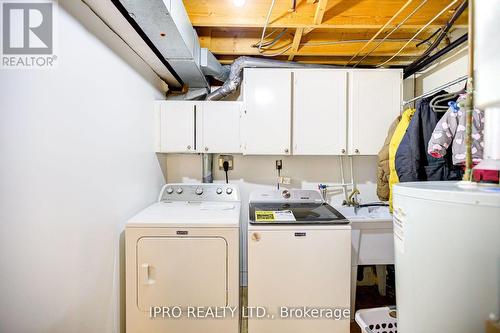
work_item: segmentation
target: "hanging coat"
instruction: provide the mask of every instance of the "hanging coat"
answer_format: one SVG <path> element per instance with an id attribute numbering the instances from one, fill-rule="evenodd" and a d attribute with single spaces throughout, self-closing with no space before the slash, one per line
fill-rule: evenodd
<path id="1" fill-rule="evenodd" d="M 399 146 L 396 155 L 395 161 L 396 169 L 400 182 L 427 181 L 454 180 L 461 180 L 463 172 L 461 168 L 453 166 L 450 153 L 443 159 L 433 157 L 427 153 L 427 145 L 438 122 L 443 114 L 431 110 L 430 101 L 435 97 L 446 93 L 444 90 L 432 96 L 420 99 L 417 103 L 417 109 Z"/>
<path id="2" fill-rule="evenodd" d="M 452 153 L 452 160 L 454 165 L 464 165 L 466 156 L 465 131 L 466 133 L 466 111 L 460 104 L 466 99 L 463 94 L 458 100 L 456 106 L 453 102 L 448 110 L 440 120 L 437 125 L 428 144 L 428 153 L 434 157 L 441 158 L 447 154 L 447 150 L 451 145 Z M 481 161 L 483 157 L 483 151 L 484 143 L 483 139 L 484 121 L 484 113 L 476 108 L 472 115 L 472 154 L 473 162 L 477 163 Z"/>
<path id="3" fill-rule="evenodd" d="M 392 211 L 392 207 L 393 185 L 399 183 L 399 179 L 396 170 L 395 161 L 396 153 L 401 142 L 405 134 L 408 127 L 413 116 L 416 111 L 415 109 L 408 109 L 403 112 L 400 121 L 390 141 L 389 146 L 389 203 L 391 213 Z"/>
<path id="4" fill-rule="evenodd" d="M 393 122 L 388 130 L 388 134 L 386 138 L 382 148 L 378 154 L 377 184 L 377 195 L 381 201 L 385 201 L 389 200 L 389 176 L 390 172 L 389 165 L 389 144 L 392 137 L 400 121 L 401 117 L 402 116 L 398 116 Z"/>

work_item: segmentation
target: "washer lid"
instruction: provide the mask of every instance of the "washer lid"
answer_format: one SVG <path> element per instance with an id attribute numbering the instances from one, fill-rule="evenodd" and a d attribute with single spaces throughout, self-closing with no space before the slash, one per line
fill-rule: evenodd
<path id="1" fill-rule="evenodd" d="M 228 227 L 239 227 L 240 207 L 240 202 L 174 202 L 165 201 L 158 202 L 148 207 L 130 219 L 127 223 L 127 227 Z"/>

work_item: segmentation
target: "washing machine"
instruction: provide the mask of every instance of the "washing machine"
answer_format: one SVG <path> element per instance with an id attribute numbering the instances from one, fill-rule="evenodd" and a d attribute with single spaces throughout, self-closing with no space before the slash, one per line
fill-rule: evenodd
<path id="1" fill-rule="evenodd" d="M 239 236 L 240 198 L 238 188 L 229 184 L 167 184 L 162 189 L 158 201 L 145 209 L 129 220 L 126 225 L 125 235 L 126 257 L 126 332 L 131 333 L 200 333 L 239 333 Z"/>
<path id="2" fill-rule="evenodd" d="M 348 220 L 323 200 L 319 191 L 311 190 L 285 190 L 254 191 L 249 199 L 248 253 L 248 333 L 349 333 L 351 251 L 351 228 Z"/>

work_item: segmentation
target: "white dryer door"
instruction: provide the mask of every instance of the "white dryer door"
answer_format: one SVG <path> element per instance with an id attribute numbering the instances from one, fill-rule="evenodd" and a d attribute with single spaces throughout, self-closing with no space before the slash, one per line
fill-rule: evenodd
<path id="1" fill-rule="evenodd" d="M 221 307 L 227 305 L 227 244 L 224 238 L 216 237 L 143 237 L 137 241 L 137 278 L 138 308 L 143 311 L 149 311 L 152 306 L 180 307 L 195 306 L 213 306 Z"/>

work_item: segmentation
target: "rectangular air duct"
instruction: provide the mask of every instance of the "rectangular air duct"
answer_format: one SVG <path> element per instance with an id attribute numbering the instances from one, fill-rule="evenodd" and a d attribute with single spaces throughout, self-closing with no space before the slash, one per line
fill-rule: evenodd
<path id="1" fill-rule="evenodd" d="M 198 37 L 192 26 L 183 4 L 182 0 L 150 0 L 146 1 L 130 0 L 120 0 L 120 2 L 126 10 L 131 18 L 140 26 L 144 33 L 151 41 L 161 54 L 189 88 L 208 88 L 208 83 L 200 67 L 200 47 Z"/>

